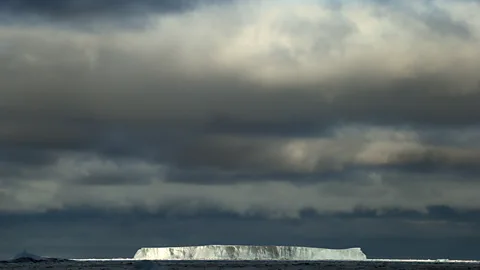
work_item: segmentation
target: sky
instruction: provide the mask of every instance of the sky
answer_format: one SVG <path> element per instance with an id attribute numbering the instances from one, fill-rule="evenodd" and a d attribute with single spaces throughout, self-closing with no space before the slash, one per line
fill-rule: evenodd
<path id="1" fill-rule="evenodd" d="M 215 244 L 292 245 L 332 248 L 361 247 L 369 258 L 429 258 L 480 259 L 480 149 L 480 2 L 472 0 L 400 1 L 359 0 L 278 0 L 12 0 L 0 1 L 0 259 L 7 259 L 23 249 L 40 255 L 71 258 L 131 257 L 139 247 Z"/>

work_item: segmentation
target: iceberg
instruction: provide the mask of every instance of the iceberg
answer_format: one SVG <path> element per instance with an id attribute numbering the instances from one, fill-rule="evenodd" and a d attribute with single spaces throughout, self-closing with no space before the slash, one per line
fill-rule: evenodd
<path id="1" fill-rule="evenodd" d="M 261 246 L 239 245 L 205 245 L 203 246 L 169 247 L 147 248 L 149 247 L 141 248 L 134 254 L 134 259 L 139 260 L 294 260 L 298 261 L 319 260 L 366 260 L 367 258 L 360 248 L 336 249 L 317 248 L 290 246 Z"/>
<path id="2" fill-rule="evenodd" d="M 46 258 L 30 253 L 25 250 L 23 250 L 23 251 L 15 255 L 12 259 L 17 261 L 24 260 L 38 261 L 45 260 Z"/>
<path id="3" fill-rule="evenodd" d="M 30 253 L 25 250 L 23 250 L 23 251 L 15 255 L 10 261 L 11 262 L 21 263 L 32 262 L 58 262 L 67 261 L 69 260 L 56 258 L 44 257 L 40 256 Z"/>

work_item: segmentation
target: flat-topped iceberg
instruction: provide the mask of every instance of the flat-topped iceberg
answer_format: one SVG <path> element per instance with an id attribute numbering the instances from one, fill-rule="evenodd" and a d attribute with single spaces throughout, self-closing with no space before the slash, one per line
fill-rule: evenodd
<path id="1" fill-rule="evenodd" d="M 338 249 L 314 248 L 308 247 L 286 246 L 261 246 L 239 245 L 206 245 L 204 246 L 170 247 L 148 248 L 141 248 L 134 254 L 134 259 L 143 260 L 300 260 L 365 260 L 366 256 L 360 248 Z"/>

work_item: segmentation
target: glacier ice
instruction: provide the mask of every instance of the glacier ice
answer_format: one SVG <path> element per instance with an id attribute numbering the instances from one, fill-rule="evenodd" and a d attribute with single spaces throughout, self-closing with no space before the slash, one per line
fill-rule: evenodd
<path id="1" fill-rule="evenodd" d="M 239 245 L 206 245 L 202 246 L 170 247 L 147 248 L 140 248 L 135 254 L 133 259 L 144 260 L 365 260 L 366 256 L 360 248 L 338 249 L 314 248 L 308 247 L 286 246 L 261 246 Z"/>

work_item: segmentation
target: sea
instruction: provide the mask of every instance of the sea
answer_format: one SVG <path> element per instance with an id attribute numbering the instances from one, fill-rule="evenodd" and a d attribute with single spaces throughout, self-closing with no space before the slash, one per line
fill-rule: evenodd
<path id="1" fill-rule="evenodd" d="M 70 269 L 68 270 L 80 269 L 84 270 L 95 269 L 101 270 L 112 269 L 162 270 L 170 269 L 174 270 L 189 269 L 213 270 L 222 269 L 233 269 L 237 270 L 252 269 L 283 269 L 292 270 L 301 269 L 305 270 L 312 269 L 332 270 L 337 269 L 388 269 L 397 270 L 420 269 L 480 269 L 480 261 L 459 261 L 437 260 L 433 261 L 377 260 L 353 261 L 150 261 L 128 260 L 60 260 L 56 261 L 46 261 L 0 262 L 0 269 L 47 269 L 51 270 L 60 269 Z"/>

